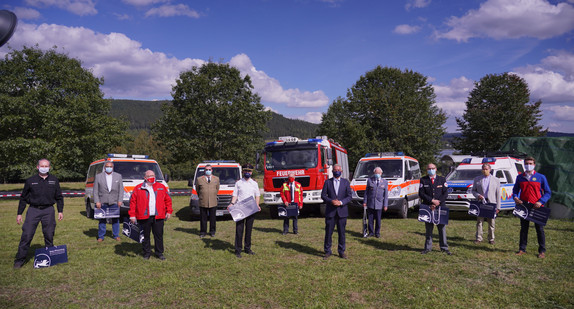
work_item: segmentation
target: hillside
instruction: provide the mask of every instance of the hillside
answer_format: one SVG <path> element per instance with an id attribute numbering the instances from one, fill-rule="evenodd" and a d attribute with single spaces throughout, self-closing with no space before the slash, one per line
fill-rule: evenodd
<path id="1" fill-rule="evenodd" d="M 111 109 L 110 113 L 113 117 L 118 118 L 123 117 L 129 121 L 130 125 L 129 130 L 149 130 L 154 122 L 162 116 L 161 105 L 167 101 L 147 101 L 127 100 L 111 99 Z M 275 139 L 280 136 L 285 136 L 290 135 L 302 138 L 315 137 L 318 125 L 306 121 L 287 118 L 282 115 L 272 112 L 272 118 L 267 124 L 269 131 L 263 136 L 265 140 L 270 140 Z"/>

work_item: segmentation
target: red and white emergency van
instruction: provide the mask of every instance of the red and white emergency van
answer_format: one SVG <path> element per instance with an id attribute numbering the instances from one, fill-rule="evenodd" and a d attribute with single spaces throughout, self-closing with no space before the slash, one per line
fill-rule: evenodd
<path id="1" fill-rule="evenodd" d="M 270 216 L 275 217 L 277 205 L 282 204 L 280 193 L 283 183 L 287 181 L 289 172 L 294 172 L 296 181 L 301 183 L 304 192 L 303 197 L 304 208 L 309 206 L 318 207 L 322 204 L 321 193 L 325 180 L 332 177 L 332 169 L 334 164 L 340 164 L 343 170 L 342 177 L 348 178 L 349 171 L 347 150 L 337 143 L 325 136 L 317 136 L 316 138 L 302 139 L 290 136 L 281 137 L 276 141 L 270 142 L 265 145 L 263 153 L 264 159 L 264 185 L 263 202 L 272 207 Z M 320 207 L 321 212 L 324 212 L 324 207 Z"/>
<path id="2" fill-rule="evenodd" d="M 420 169 L 419 162 L 415 159 L 400 152 L 385 152 L 383 153 L 369 153 L 359 160 L 351 183 L 351 187 L 353 191 L 353 198 L 356 206 L 362 207 L 367 181 L 374 173 L 375 167 L 380 167 L 383 171 L 382 177 L 388 181 L 388 190 L 389 194 L 388 203 L 388 210 L 398 213 L 400 217 L 406 218 L 408 213 L 408 209 L 420 204 L 420 199 L 418 195 L 421 174 Z"/>
<path id="3" fill-rule="evenodd" d="M 242 177 L 242 170 L 240 164 L 232 160 L 220 160 L 216 161 L 205 161 L 197 165 L 194 178 L 190 179 L 188 183 L 188 186 L 192 187 L 192 190 L 190 202 L 191 213 L 196 216 L 200 214 L 198 195 L 196 189 L 196 185 L 197 179 L 205 174 L 205 167 L 210 164 L 212 168 L 212 175 L 217 176 L 220 180 L 220 186 L 217 198 L 218 201 L 216 211 L 216 216 L 221 216 L 229 214 L 227 207 L 231 202 L 232 196 L 236 181 Z"/>
<path id="4" fill-rule="evenodd" d="M 120 214 L 127 214 L 129 207 L 129 202 L 133 189 L 139 184 L 143 183 L 144 179 L 144 175 L 147 170 L 154 171 L 157 181 L 165 185 L 169 189 L 166 178 L 162 172 L 157 161 L 151 159 L 146 155 L 116 154 L 108 154 L 107 158 L 102 159 L 92 162 L 89 167 L 86 178 L 85 193 L 86 216 L 93 219 L 95 204 L 93 196 L 93 188 L 96 174 L 102 173 L 105 162 L 110 161 L 114 162 L 114 171 L 122 175 L 124 190 L 123 204 L 120 210 Z"/>

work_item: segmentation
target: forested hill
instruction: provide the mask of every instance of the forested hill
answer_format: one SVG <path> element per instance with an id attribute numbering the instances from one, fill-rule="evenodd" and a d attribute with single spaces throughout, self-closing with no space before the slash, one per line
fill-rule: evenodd
<path id="1" fill-rule="evenodd" d="M 151 126 L 162 114 L 161 107 L 162 103 L 170 101 L 147 101 L 127 100 L 111 99 L 111 116 L 118 118 L 124 116 L 130 123 L 130 130 L 149 130 Z M 264 140 L 273 140 L 280 136 L 294 136 L 302 138 L 306 138 L 315 137 L 318 125 L 301 120 L 290 119 L 276 113 L 272 112 L 272 118 L 267 124 L 269 131 L 265 133 Z"/>

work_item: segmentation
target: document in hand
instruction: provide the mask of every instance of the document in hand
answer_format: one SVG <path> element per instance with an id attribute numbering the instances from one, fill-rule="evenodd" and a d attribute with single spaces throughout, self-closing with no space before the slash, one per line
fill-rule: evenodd
<path id="1" fill-rule="evenodd" d="M 431 223 L 436 225 L 441 224 L 448 225 L 449 211 L 448 207 L 440 206 L 436 208 L 432 211 L 428 205 L 421 204 L 419 208 L 419 212 L 418 221 L 427 223 Z"/>
<path id="2" fill-rule="evenodd" d="M 134 225 L 129 219 L 130 218 L 125 217 L 124 219 L 122 233 L 129 238 L 137 242 L 142 243 L 144 239 L 144 237 L 143 230 L 138 222 L 137 221 Z"/>
<path id="3" fill-rule="evenodd" d="M 250 197 L 239 201 L 234 205 L 229 206 L 229 211 L 232 217 L 235 222 L 242 220 L 251 215 L 259 211 L 259 207 L 252 196 Z"/>
<path id="4" fill-rule="evenodd" d="M 119 206 L 111 207 L 106 207 L 102 206 L 101 208 L 94 208 L 94 214 L 93 218 L 96 219 L 119 218 L 120 216 L 120 210 Z"/>
<path id="5" fill-rule="evenodd" d="M 35 269 L 40 268 L 49 267 L 57 264 L 64 263 L 68 262 L 67 249 L 67 245 L 62 245 L 58 246 L 41 248 L 35 250 L 34 267 Z"/>
<path id="6" fill-rule="evenodd" d="M 522 204 L 516 204 L 513 211 L 513 215 L 522 219 L 533 222 L 540 225 L 545 226 L 549 217 L 551 210 L 546 207 L 541 207 L 537 209 L 533 208 L 534 204 L 528 203 Z"/>
<path id="7" fill-rule="evenodd" d="M 298 206 L 296 203 L 293 203 L 288 206 L 283 206 L 285 205 L 278 206 L 278 216 L 281 217 L 296 217 L 299 215 L 299 211 Z"/>
<path id="8" fill-rule="evenodd" d="M 469 207 L 468 214 L 478 217 L 489 218 L 495 218 L 496 216 L 496 204 L 492 203 L 483 203 L 479 201 L 474 201 L 476 202 L 471 202 Z"/>

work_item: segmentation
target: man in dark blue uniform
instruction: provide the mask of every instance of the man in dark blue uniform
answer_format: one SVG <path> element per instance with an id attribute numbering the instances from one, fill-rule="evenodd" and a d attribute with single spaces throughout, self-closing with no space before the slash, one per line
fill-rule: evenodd
<path id="1" fill-rule="evenodd" d="M 448 188 L 445 177 L 436 175 L 437 170 L 435 165 L 431 163 L 427 167 L 427 176 L 421 177 L 420 182 L 419 194 L 422 204 L 429 205 L 430 209 L 433 210 L 445 205 L 446 198 L 448 194 Z M 438 224 L 437 227 L 439 235 L 439 242 L 441 251 L 449 255 L 453 254 L 448 249 L 445 225 L 443 224 Z M 420 253 L 424 254 L 429 253 L 432 249 L 432 235 L 434 224 L 425 222 L 426 231 L 425 236 L 425 243 L 424 250 Z"/>
<path id="2" fill-rule="evenodd" d="M 56 202 L 58 211 L 58 220 L 62 221 L 64 203 L 59 181 L 55 176 L 49 174 L 50 166 L 50 161 L 46 159 L 42 159 L 38 161 L 37 169 L 39 173 L 27 179 L 24 186 L 20 199 L 17 216 L 17 224 L 23 223 L 22 216 L 27 204 L 31 205 L 28 209 L 24 223 L 22 227 L 22 234 L 21 239 L 14 263 L 14 268 L 21 268 L 25 261 L 32 240 L 39 223 L 42 222 L 42 229 L 44 237 L 45 247 L 53 247 L 53 240 L 56 224 L 53 206 Z"/>

